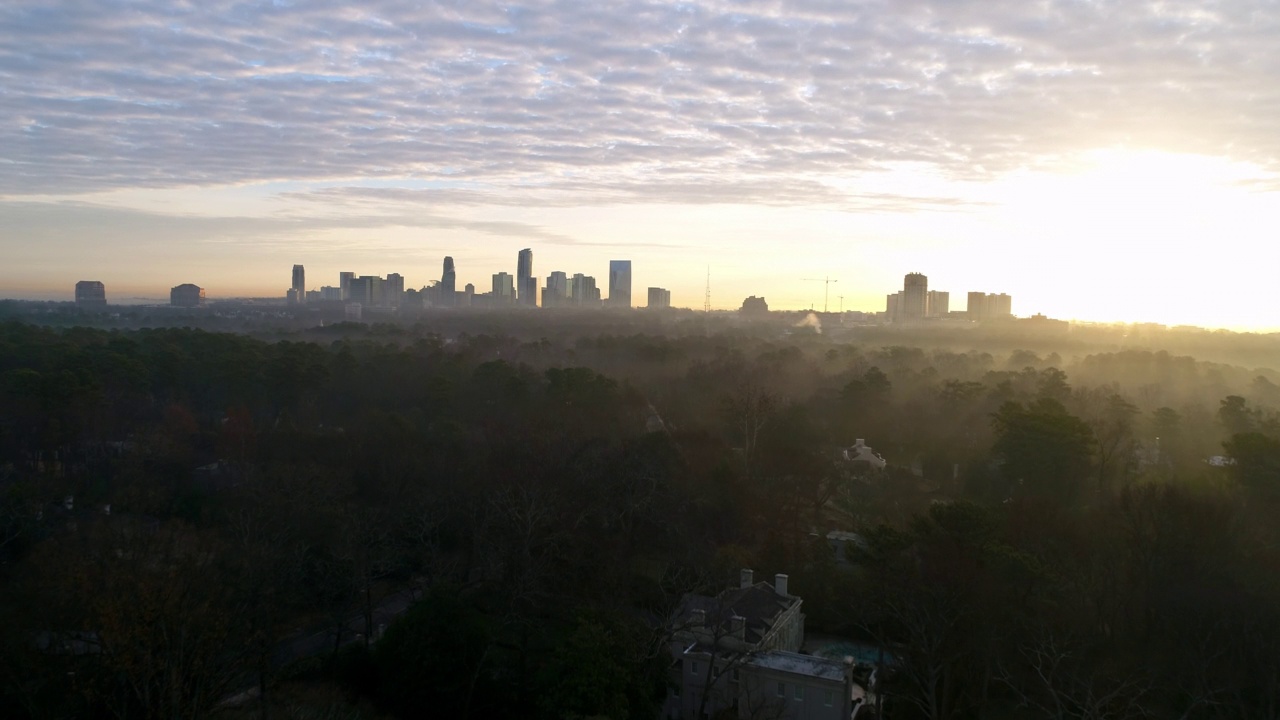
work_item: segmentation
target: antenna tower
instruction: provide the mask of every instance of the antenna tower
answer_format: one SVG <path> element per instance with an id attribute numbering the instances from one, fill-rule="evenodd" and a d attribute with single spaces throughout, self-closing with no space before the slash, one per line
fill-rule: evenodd
<path id="1" fill-rule="evenodd" d="M 704 301 L 704 312 L 709 313 L 711 308 L 710 270 L 708 265 L 707 271 Z"/>

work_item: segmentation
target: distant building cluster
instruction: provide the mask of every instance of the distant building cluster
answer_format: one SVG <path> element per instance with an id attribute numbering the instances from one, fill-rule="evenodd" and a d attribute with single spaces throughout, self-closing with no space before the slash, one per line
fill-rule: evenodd
<path id="1" fill-rule="evenodd" d="M 905 275 L 903 290 L 886 296 L 886 308 L 885 317 L 888 321 L 897 323 L 918 321 L 930 318 L 943 318 L 951 316 L 948 292 L 928 290 L 928 278 L 919 272 Z M 971 291 L 968 295 L 968 306 L 965 315 L 970 320 L 987 320 L 1011 317 L 1011 297 L 1006 294 L 989 294 Z"/>
<path id="2" fill-rule="evenodd" d="M 338 287 L 325 286 L 316 291 L 305 290 L 305 268 L 301 265 L 294 265 L 291 286 L 285 297 L 290 305 L 302 305 L 311 302 L 337 302 L 360 305 L 357 316 L 370 309 L 478 307 L 494 308 L 539 306 L 538 280 L 534 274 L 532 249 L 519 250 L 515 275 L 504 271 L 492 274 L 488 292 L 477 293 L 474 285 L 469 283 L 459 290 L 456 265 L 453 257 L 444 257 L 441 279 L 419 289 L 406 289 L 403 276 L 393 273 L 385 277 L 367 275 L 357 276 L 352 272 L 340 272 Z M 551 272 L 541 292 L 543 307 L 595 307 L 632 308 L 631 288 L 632 282 L 631 260 L 615 260 L 610 262 L 608 297 L 603 299 L 594 277 L 577 272 L 571 276 L 562 271 Z M 670 293 L 664 290 L 666 307 L 670 305 Z"/>
<path id="3" fill-rule="evenodd" d="M 358 321 L 368 313 L 382 313 L 399 309 L 460 308 L 594 308 L 629 309 L 633 307 L 631 260 L 610 260 L 606 289 L 599 287 L 595 277 L 581 273 L 550 272 L 540 290 L 533 263 L 533 249 L 527 248 L 518 251 L 514 275 L 505 271 L 492 274 L 486 292 L 479 292 L 472 282 L 460 287 L 454 257 L 444 257 L 440 279 L 420 288 L 407 288 L 404 276 L 394 272 L 383 276 L 340 272 L 337 285 L 307 290 L 305 266 L 301 264 L 292 265 L 290 286 L 284 295 L 288 305 L 299 306 L 321 303 L 346 306 L 345 318 Z M 1012 318 L 1012 298 L 1006 293 L 968 292 L 966 311 L 951 310 L 949 292 L 929 289 L 927 276 L 916 271 L 905 275 L 902 290 L 887 295 L 885 313 L 844 311 L 842 297 L 841 317 L 865 322 L 884 321 L 902 323 L 944 318 L 962 318 L 977 322 Z M 206 289 L 189 282 L 170 289 L 170 306 L 196 309 L 206 304 Z M 102 281 L 84 280 L 75 284 L 75 303 L 82 307 L 101 307 L 107 305 L 105 285 Z M 745 317 L 764 317 L 771 311 L 763 295 L 744 298 L 739 313 Z M 661 287 L 648 287 L 646 308 L 654 310 L 671 309 L 671 291 Z M 704 310 L 710 310 L 710 281 Z"/>

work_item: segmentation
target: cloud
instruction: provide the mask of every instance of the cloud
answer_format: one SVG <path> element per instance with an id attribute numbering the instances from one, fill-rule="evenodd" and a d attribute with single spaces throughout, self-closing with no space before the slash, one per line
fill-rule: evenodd
<path id="1" fill-rule="evenodd" d="M 291 245 L 298 237 L 324 230 L 351 230 L 405 227 L 429 230 L 459 230 L 496 236 L 534 240 L 551 245 L 592 245 L 537 225 L 517 222 L 478 220 L 418 213 L 336 213 L 322 212 L 265 217 L 243 216 L 207 216 L 152 212 L 77 202 L 42 202 L 0 201 L 0 226 L 5 229 L 0 237 L 21 238 L 27 244 L 41 246 L 57 243 L 81 244 L 108 247 L 126 243 L 141 250 L 168 245 L 178 239 L 185 244 L 202 243 L 243 244 L 259 248 L 265 243 Z M 360 240 L 360 247 L 367 251 L 371 249 L 368 242 Z"/>
<path id="2" fill-rule="evenodd" d="M 112 2 L 11 0 L 0 8 L 0 195 L 69 194 L 135 187 L 165 188 L 279 181 L 360 183 L 403 180 L 467 185 L 432 195 L 468 203 L 746 202 L 864 207 L 913 199 L 848 195 L 823 179 L 845 178 L 903 162 L 926 163 L 955 178 L 980 179 L 1114 144 L 1221 155 L 1280 170 L 1280 136 L 1273 130 L 1280 97 L 1280 8 L 1264 0 L 1155 3 L 987 0 L 853 2 L 846 0 L 716 0 L 694 4 L 637 0 L 531 0 L 519 5 L 418 1 L 241 3 L 229 0 Z"/>

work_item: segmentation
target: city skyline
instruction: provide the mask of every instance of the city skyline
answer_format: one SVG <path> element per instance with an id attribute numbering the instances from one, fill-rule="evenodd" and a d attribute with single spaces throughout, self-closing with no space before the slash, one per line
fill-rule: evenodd
<path id="1" fill-rule="evenodd" d="M 0 297 L 71 300 L 75 281 L 104 281 L 113 302 L 164 298 L 174 282 L 197 281 L 213 298 L 277 296 L 280 266 L 303 258 L 315 278 L 353 267 L 404 274 L 416 287 L 440 276 L 443 257 L 455 258 L 463 280 L 485 288 L 522 248 L 536 248 L 539 268 L 586 269 L 605 286 L 609 260 L 633 260 L 632 303 L 651 285 L 671 290 L 673 306 L 702 308 L 706 266 L 712 267 L 712 306 L 727 311 L 750 295 L 764 295 L 775 310 L 823 307 L 822 287 L 803 278 L 837 276 L 844 309 L 880 310 L 909 267 L 956 294 L 988 287 L 1017 297 L 1021 312 L 1096 321 L 1146 321 L 1248 330 L 1280 330 L 1268 296 L 1280 215 L 1280 146 L 1270 109 L 1280 102 L 1280 8 L 1253 0 L 1198 3 L 815 4 L 799 2 L 608 4 L 377 2 L 341 11 L 284 4 L 175 6 L 142 0 L 123 12 L 109 4 L 64 11 L 31 0 L 16 0 L 0 19 L 0 79 L 7 91 L 0 141 Z"/>

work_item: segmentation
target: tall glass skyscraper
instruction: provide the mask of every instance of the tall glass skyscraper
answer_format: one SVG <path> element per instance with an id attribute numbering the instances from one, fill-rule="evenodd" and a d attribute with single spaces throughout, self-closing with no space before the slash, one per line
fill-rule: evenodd
<path id="1" fill-rule="evenodd" d="M 516 281 L 516 289 L 518 296 L 518 303 L 522 305 L 537 305 L 536 293 L 537 289 L 536 281 L 533 276 L 532 261 L 532 250 L 527 248 L 519 251 Z"/>
<path id="2" fill-rule="evenodd" d="M 455 304 L 456 296 L 456 274 L 454 261 L 451 256 L 445 256 L 443 263 L 443 272 L 441 281 L 437 291 L 439 304 L 446 306 L 451 306 Z"/>
<path id="3" fill-rule="evenodd" d="M 306 303 L 305 273 L 304 266 L 300 264 L 295 264 L 292 270 L 292 288 L 296 294 L 297 302 L 301 304 Z"/>
<path id="4" fill-rule="evenodd" d="M 608 305 L 612 307 L 623 308 L 632 308 L 631 293 L 632 282 L 631 261 L 627 260 L 610 260 Z"/>

